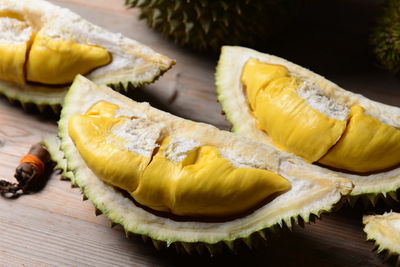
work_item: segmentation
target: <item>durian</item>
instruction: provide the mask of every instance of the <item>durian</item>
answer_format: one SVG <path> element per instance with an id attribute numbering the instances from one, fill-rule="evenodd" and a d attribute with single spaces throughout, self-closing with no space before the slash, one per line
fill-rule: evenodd
<path id="1" fill-rule="evenodd" d="M 392 72 L 396 74 L 400 74 L 400 0 L 386 0 L 381 13 L 378 17 L 376 21 L 376 25 L 373 27 L 370 39 L 371 43 L 373 47 L 373 51 L 378 61 L 383 67 Z"/>
<path id="2" fill-rule="evenodd" d="M 265 54 L 246 48 L 225 46 L 222 50 L 216 73 L 216 85 L 218 97 L 227 118 L 233 125 L 232 131 L 301 157 L 320 172 L 352 180 L 355 186 L 351 194 L 353 202 L 359 195 L 366 195 L 373 205 L 379 195 L 396 199 L 396 191 L 400 186 L 400 108 L 372 101 L 362 96 L 346 91 L 335 84 L 308 70 L 278 57 Z"/>
<path id="3" fill-rule="evenodd" d="M 127 90 L 132 87 L 152 82 L 173 65 L 174 61 L 157 53 L 145 46 L 120 34 L 115 34 L 90 23 L 71 11 L 41 0 L 0 0 L 0 92 L 12 101 L 19 101 L 24 106 L 32 102 L 42 111 L 48 104 L 55 110 L 59 109 L 69 85 L 77 74 L 85 75 L 94 81 L 101 84 L 108 84 L 117 90 Z"/>
<path id="4" fill-rule="evenodd" d="M 263 42 L 261 38 L 267 36 L 276 31 L 296 13 L 305 1 L 293 0 L 270 0 L 266 1 L 258 0 L 252 0 L 216 1 L 208 0 L 200 1 L 182 0 L 174 1 L 152 0 L 126 0 L 125 2 L 128 7 L 136 7 L 140 9 L 140 19 L 147 19 L 147 24 L 178 44 L 191 47 L 196 50 L 201 50 L 212 49 L 216 51 L 223 45 L 241 45 L 254 46 Z"/>
<path id="5" fill-rule="evenodd" d="M 367 239 L 375 242 L 376 252 L 380 254 L 385 254 L 387 260 L 388 259 L 392 258 L 396 261 L 396 265 L 400 266 L 400 214 L 395 212 L 389 212 L 382 215 L 367 215 L 363 217 L 364 231 L 367 235 Z"/>
<path id="6" fill-rule="evenodd" d="M 264 239 L 267 232 L 299 222 L 308 222 L 310 217 L 332 209 L 342 196 L 350 192 L 352 185 L 349 180 L 320 172 L 318 168 L 305 162 L 301 159 L 258 142 L 216 128 L 210 125 L 185 120 L 155 109 L 147 103 L 137 103 L 104 86 L 98 86 L 79 74 L 66 95 L 59 123 L 59 136 L 61 141 L 50 137 L 44 141 L 57 165 L 71 182 L 79 186 L 84 194 L 94 205 L 99 212 L 104 214 L 114 223 L 121 224 L 127 233 L 132 233 L 152 238 L 156 247 L 174 246 L 190 253 L 200 252 L 205 249 L 212 253 L 223 247 L 234 250 L 242 240 L 251 245 L 254 239 Z"/>

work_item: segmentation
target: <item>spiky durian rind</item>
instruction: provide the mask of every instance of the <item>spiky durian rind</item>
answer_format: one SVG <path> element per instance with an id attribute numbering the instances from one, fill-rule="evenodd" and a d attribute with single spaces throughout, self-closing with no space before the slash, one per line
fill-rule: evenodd
<path id="1" fill-rule="evenodd" d="M 379 103 L 368 99 L 362 96 L 350 92 L 343 89 L 319 75 L 286 60 L 278 57 L 258 52 L 254 50 L 242 47 L 224 46 L 218 63 L 215 76 L 217 96 L 227 119 L 233 125 L 232 131 L 239 134 L 262 142 L 270 145 L 275 146 L 269 136 L 257 127 L 257 122 L 250 109 L 240 81 L 242 70 L 245 63 L 249 58 L 255 58 L 262 61 L 286 66 L 290 72 L 305 79 L 319 88 L 330 97 L 340 98 L 340 101 L 350 106 L 356 103 L 362 106 L 372 114 L 377 114 L 400 127 L 400 108 Z M 341 172 L 329 169 L 315 165 L 315 170 L 319 172 L 349 179 L 353 182 L 354 186 L 349 199 L 350 203 L 354 203 L 360 195 L 366 195 L 361 198 L 366 203 L 370 202 L 373 203 L 381 196 L 390 196 L 393 200 L 397 200 L 396 193 L 400 186 L 400 167 L 391 170 L 369 175 L 360 175 Z"/>
<path id="2" fill-rule="evenodd" d="M 134 88 L 154 81 L 166 71 L 170 69 L 176 62 L 154 51 L 150 48 L 136 41 L 123 36 L 120 34 L 110 32 L 87 21 L 78 15 L 65 8 L 59 7 L 51 3 L 41 0 L 0 0 L 0 11 L 15 12 L 22 15 L 29 21 L 40 21 L 42 25 L 37 27 L 51 29 L 56 32 L 59 36 L 68 40 L 72 39 L 74 42 L 95 45 L 105 48 L 112 55 L 112 61 L 108 64 L 98 68 L 85 75 L 96 83 L 109 85 L 115 90 L 122 92 L 130 91 Z M 12 102 L 19 102 L 23 108 L 36 107 L 39 112 L 50 110 L 51 112 L 56 113 L 60 110 L 65 94 L 70 86 L 49 86 L 42 84 L 36 84 L 32 83 L 20 84 L 4 81 L 0 81 L 0 95 L 3 95 Z"/>
<path id="3" fill-rule="evenodd" d="M 174 1 L 152 0 L 125 0 L 126 7 L 136 7 L 140 9 L 140 19 L 146 19 L 149 26 L 161 32 L 162 34 L 175 42 L 185 46 L 189 46 L 197 50 L 201 50 L 212 49 L 216 51 L 223 45 L 244 45 L 253 46 L 258 44 L 264 39 L 283 25 L 283 23 L 291 19 L 305 1 L 293 0 L 270 0 L 268 1 L 256 0 L 211 1 L 213 0 L 197 1 L 184 0 Z"/>
<path id="4" fill-rule="evenodd" d="M 374 207 L 379 203 L 385 203 L 385 205 L 389 206 L 393 206 L 398 204 L 399 200 L 399 190 L 394 190 L 396 191 L 391 191 L 375 193 L 367 193 L 359 195 L 348 195 L 347 197 L 347 201 L 350 206 L 353 207 L 360 203 L 362 204 L 364 208 L 369 208 Z"/>
<path id="5" fill-rule="evenodd" d="M 51 90 L 43 92 L 41 95 L 40 90 L 33 91 L 26 91 L 22 94 L 20 90 L 10 87 L 2 87 L 0 81 L 0 95 L 3 95 L 11 104 L 16 105 L 22 107 L 26 111 L 30 112 L 31 111 L 37 112 L 43 114 L 49 114 L 59 115 L 61 110 L 64 97 L 68 89 L 67 87 L 61 90 L 58 90 L 55 92 Z M 154 80 L 148 81 L 132 81 L 123 83 L 121 82 L 117 82 L 113 84 L 108 84 L 109 87 L 116 91 L 121 93 L 125 93 L 134 92 L 135 89 L 152 83 L 156 81 L 160 76 L 155 76 Z"/>
<path id="6" fill-rule="evenodd" d="M 395 262 L 397 266 L 400 266 L 400 214 L 393 212 L 389 212 L 382 215 L 367 215 L 363 217 L 364 231 L 367 235 L 367 240 L 373 241 L 375 245 L 374 251 L 375 250 L 377 254 L 381 254 L 387 260 L 391 259 Z"/>
<path id="7" fill-rule="evenodd" d="M 253 244 L 255 237 L 263 239 L 270 229 L 280 228 L 284 226 L 291 227 L 293 223 L 299 223 L 308 222 L 314 215 L 318 216 L 323 212 L 331 210 L 336 203 L 340 201 L 342 194 L 347 194 L 352 188 L 351 183 L 347 180 L 317 175 L 310 177 L 310 171 L 296 165 L 296 159 L 291 159 L 284 168 L 287 175 L 301 177 L 306 180 L 299 183 L 296 188 L 303 188 L 304 184 L 311 184 L 305 187 L 307 192 L 303 194 L 295 193 L 303 201 L 295 201 L 291 199 L 280 199 L 286 203 L 293 203 L 286 209 L 282 210 L 280 215 L 272 216 L 273 212 L 278 206 L 268 206 L 267 213 L 261 208 L 246 216 L 225 222 L 196 222 L 190 221 L 180 222 L 158 216 L 137 206 L 130 200 L 126 198 L 117 190 L 105 184 L 92 173 L 80 156 L 68 134 L 67 124 L 71 115 L 84 113 L 87 108 L 101 99 L 117 104 L 125 111 L 144 113 L 149 117 L 153 116 L 167 124 L 172 122 L 180 132 L 187 131 L 192 136 L 192 131 L 208 133 L 204 138 L 209 138 L 213 136 L 222 142 L 227 139 L 238 140 L 242 138 L 227 132 L 222 132 L 209 125 L 199 124 L 178 118 L 170 114 L 156 110 L 145 103 L 140 104 L 132 101 L 117 93 L 104 87 L 99 87 L 79 75 L 67 94 L 59 123 L 59 135 L 61 139 L 61 150 L 49 149 L 51 153 L 56 153 L 53 159 L 60 161 L 67 160 L 66 171 L 73 174 L 70 178 L 72 182 L 80 187 L 84 195 L 91 201 L 98 211 L 104 214 L 114 223 L 122 225 L 126 232 L 151 238 L 153 243 L 157 247 L 168 247 L 172 245 L 188 252 L 206 250 L 212 253 L 223 247 L 235 250 L 237 243 Z M 252 146 L 251 155 L 258 155 L 257 151 Z M 241 144 L 246 146 L 254 141 L 248 140 Z M 268 150 L 269 148 L 259 147 L 259 143 L 255 144 L 256 148 Z M 65 169 L 65 164 L 61 162 L 59 166 Z M 243 225 L 249 226 L 243 229 Z M 217 132 L 221 135 L 216 137 Z M 57 146 L 57 142 L 52 142 Z"/>
<path id="8" fill-rule="evenodd" d="M 119 224 L 124 228 L 127 239 L 136 235 L 146 243 L 151 243 L 157 249 L 165 249 L 169 247 L 173 247 L 177 253 L 189 254 L 190 255 L 196 254 L 201 255 L 205 254 L 214 255 L 218 254 L 224 251 L 229 251 L 235 253 L 242 247 L 250 249 L 267 245 L 280 233 L 284 230 L 290 230 L 294 225 L 298 225 L 304 227 L 306 223 L 313 222 L 320 218 L 322 213 L 329 212 L 336 210 L 343 204 L 339 202 L 316 213 L 312 213 L 304 215 L 300 215 L 282 221 L 268 228 L 259 230 L 253 233 L 248 237 L 240 238 L 233 240 L 225 240 L 215 243 L 195 242 L 195 243 L 175 241 L 171 243 L 161 240 L 154 239 L 146 235 L 138 234 L 126 227 L 124 223 L 113 221 L 113 218 L 108 216 L 111 228 Z M 61 179 L 66 180 L 70 180 L 73 185 L 80 185 L 76 180 L 73 172 L 67 170 L 67 160 L 60 148 L 61 142 L 60 138 L 54 135 L 48 135 L 43 138 L 42 143 L 50 153 L 52 161 L 56 163 L 54 169 L 62 170 Z M 94 207 L 94 213 L 96 217 L 103 214 L 108 215 L 105 209 L 95 201 L 91 201 Z M 85 192 L 85 188 L 81 187 L 82 198 L 84 202 L 89 199 Z"/>
<path id="9" fill-rule="evenodd" d="M 400 74 L 400 1 L 396 0 L 386 0 L 381 13 L 378 17 L 375 25 L 372 30 L 370 38 L 371 45 L 373 46 L 373 51 L 379 63 L 385 68 L 391 72 L 395 74 Z"/>
<path id="10" fill-rule="evenodd" d="M 70 180 L 72 184 L 73 182 L 74 184 L 74 177 L 73 172 L 68 171 L 67 168 L 67 161 L 64 156 L 64 154 L 60 149 L 61 141 L 57 136 L 48 134 L 48 135 L 43 136 L 42 139 L 41 144 L 45 146 L 49 153 L 52 161 L 55 163 L 54 168 L 54 170 L 60 170 L 61 172 L 61 179 L 66 180 Z"/>

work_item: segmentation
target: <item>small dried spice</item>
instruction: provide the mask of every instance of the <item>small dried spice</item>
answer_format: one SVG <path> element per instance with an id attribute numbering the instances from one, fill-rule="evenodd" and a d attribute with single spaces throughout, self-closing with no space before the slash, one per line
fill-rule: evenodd
<path id="1" fill-rule="evenodd" d="M 36 192 L 43 188 L 49 174 L 46 167 L 50 164 L 50 156 L 48 151 L 43 146 L 38 143 L 32 146 L 28 154 L 22 157 L 19 165 L 16 169 L 14 177 L 15 177 L 18 183 L 12 183 L 8 181 L 4 180 L 0 180 L 0 193 L 3 197 L 10 198 L 14 198 L 18 197 L 23 194 L 31 193 Z"/>

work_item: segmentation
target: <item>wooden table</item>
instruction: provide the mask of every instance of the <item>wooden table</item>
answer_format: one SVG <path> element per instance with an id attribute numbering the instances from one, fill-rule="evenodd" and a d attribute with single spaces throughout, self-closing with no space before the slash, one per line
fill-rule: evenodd
<path id="1" fill-rule="evenodd" d="M 382 259 L 372 253 L 373 244 L 366 242 L 361 223 L 362 214 L 373 211 L 359 206 L 353 209 L 345 207 L 338 212 L 323 216 L 322 220 L 303 228 L 295 227 L 292 232 L 284 232 L 267 246 L 250 251 L 245 249 L 236 255 L 226 254 L 215 257 L 178 255 L 172 250 L 156 251 L 152 246 L 137 239 L 126 239 L 121 227 L 110 228 L 106 216 L 94 216 L 94 209 L 88 201 L 83 202 L 79 189 L 72 189 L 70 183 L 53 177 L 39 194 L 23 196 L 15 200 L 0 199 L 0 266 L 125 266 L 138 265 L 161 266 L 202 266 L 206 265 L 251 266 L 383 266 Z M 367 27 L 379 1 L 348 1 L 344 9 L 344 3 L 321 3 L 311 9 L 312 16 L 307 15 L 284 35 L 275 37 L 266 51 L 283 57 L 314 70 L 350 90 L 362 93 L 373 99 L 394 105 L 400 105 L 400 80 L 374 66 L 367 44 Z M 125 10 L 122 0 L 57 0 L 52 2 L 69 8 L 91 21 L 112 31 L 120 32 L 149 46 L 160 52 L 177 60 L 177 65 L 155 84 L 139 90 L 136 96 L 141 100 L 145 100 L 160 108 L 182 117 L 210 123 L 222 129 L 228 129 L 229 125 L 222 115 L 214 93 L 213 77 L 217 56 L 201 53 L 195 53 L 177 46 L 147 27 L 143 21 L 138 21 L 136 10 Z M 42 134 L 57 132 L 55 120 L 42 115 L 25 113 L 19 107 L 9 104 L 3 97 L 0 101 L 0 177 L 11 179 L 20 157 L 28 151 L 30 145 L 40 140 Z M 384 205 L 379 205 L 378 212 L 391 209 Z M 178 93 L 176 100 L 170 103 L 174 93 Z M 314 12 L 322 8 L 323 12 Z"/>

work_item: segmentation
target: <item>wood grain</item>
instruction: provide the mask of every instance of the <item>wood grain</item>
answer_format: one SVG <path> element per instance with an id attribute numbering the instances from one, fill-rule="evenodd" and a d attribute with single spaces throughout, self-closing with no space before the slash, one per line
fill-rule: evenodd
<path id="1" fill-rule="evenodd" d="M 94 209 L 89 201 L 83 202 L 79 189 L 71 188 L 70 183 L 53 176 L 42 192 L 12 200 L 0 199 L 0 266 L 195 266 L 267 266 L 381 266 L 386 265 L 371 251 L 373 245 L 365 241 L 361 223 L 362 214 L 375 211 L 365 209 L 359 206 L 353 209 L 346 207 L 337 212 L 323 216 L 322 220 L 305 228 L 295 227 L 292 232 L 283 232 L 280 236 L 274 237 L 269 246 L 251 250 L 243 248 L 236 254 L 225 254 L 214 257 L 177 255 L 172 249 L 157 251 L 150 245 L 137 238 L 127 239 L 121 227 L 109 228 L 107 217 L 94 215 Z M 349 89 L 379 101 L 394 105 L 400 105 L 400 81 L 373 65 L 373 60 L 368 53 L 366 19 L 376 8 L 377 1 L 348 1 L 349 10 L 338 4 L 329 4 L 333 14 L 315 15 L 322 23 L 317 23 L 309 16 L 299 23 L 310 30 L 301 32 L 295 29 L 287 35 L 275 38 L 265 51 L 278 55 L 310 68 Z M 147 101 L 157 107 L 182 117 L 213 124 L 222 129 L 229 129 L 229 124 L 222 115 L 214 93 L 214 71 L 218 55 L 193 52 L 171 43 L 137 19 L 138 10 L 125 10 L 122 0 L 58 0 L 52 2 L 71 9 L 91 21 L 112 31 L 119 32 L 150 46 L 156 50 L 177 60 L 177 65 L 153 85 L 137 90 L 132 96 L 141 101 Z M 26 153 L 31 145 L 41 139 L 41 134 L 57 132 L 55 120 L 41 115 L 29 114 L 0 98 L 0 178 L 11 178 L 21 156 Z M 380 213 L 390 208 L 382 204 L 375 210 Z M 334 17 L 337 10 L 343 13 L 340 17 Z M 354 29 L 348 26 L 350 21 L 355 23 Z M 316 8 L 323 8 L 325 4 L 320 4 Z M 341 44 L 346 39 L 346 45 Z"/>

